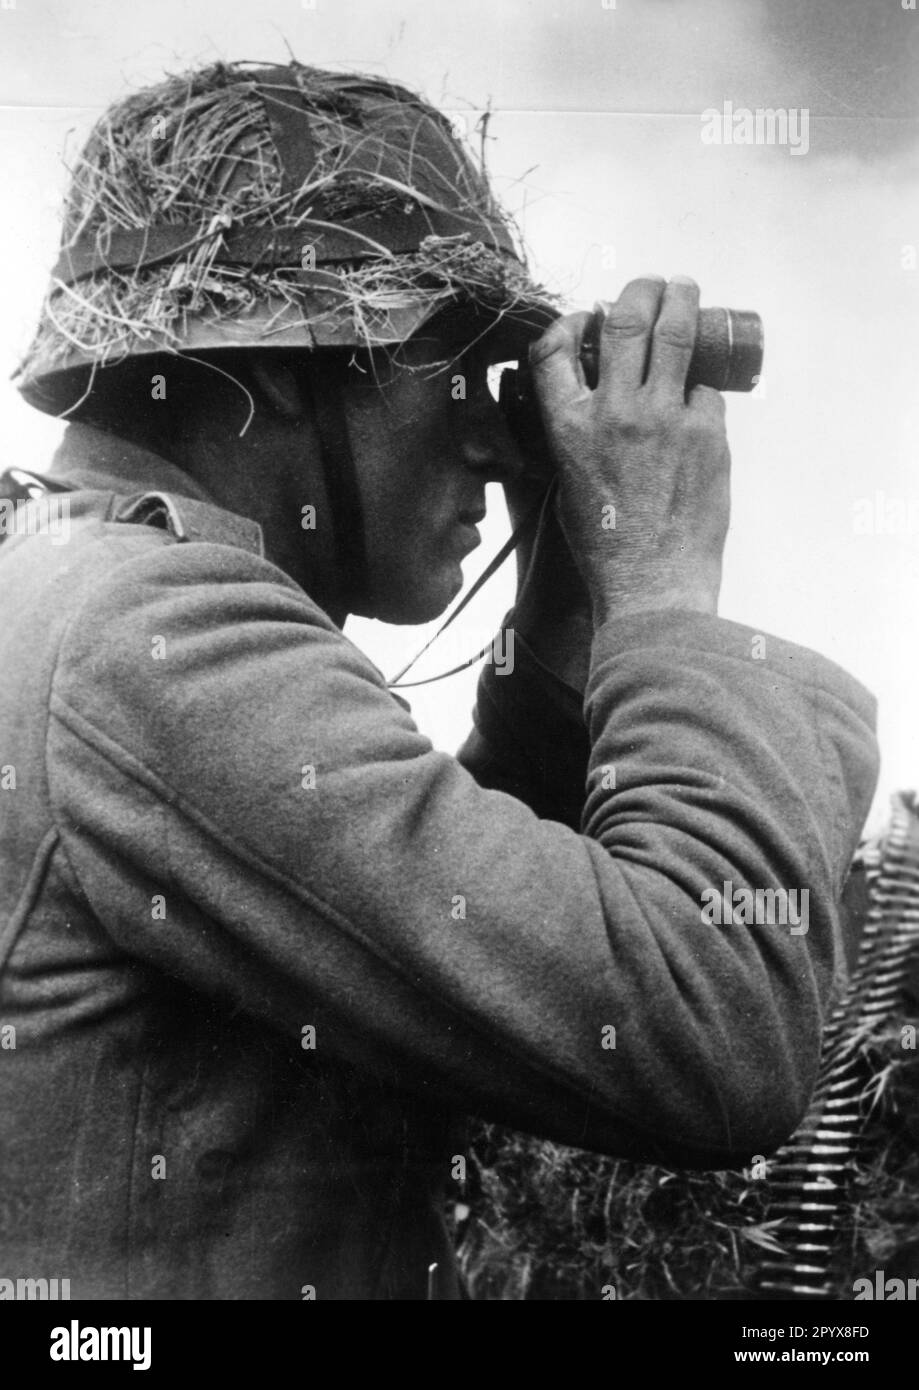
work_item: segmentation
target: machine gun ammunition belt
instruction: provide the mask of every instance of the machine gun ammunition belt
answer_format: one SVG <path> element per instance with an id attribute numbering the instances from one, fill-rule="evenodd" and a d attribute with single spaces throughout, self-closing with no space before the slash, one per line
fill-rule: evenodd
<path id="1" fill-rule="evenodd" d="M 769 1219 L 781 1221 L 773 1231 L 784 1252 L 761 1257 L 754 1275 L 754 1287 L 764 1296 L 809 1299 L 831 1298 L 828 1272 L 838 1226 L 847 1203 L 859 1158 L 864 1150 L 864 1130 L 873 1104 L 873 1074 L 866 1055 L 866 1043 L 894 1014 L 919 944 L 919 812 L 915 797 L 901 793 L 893 798 L 893 813 L 885 833 L 863 851 L 862 859 L 868 887 L 869 907 L 851 980 L 825 1025 L 817 1086 L 802 1124 L 769 1164 Z"/>

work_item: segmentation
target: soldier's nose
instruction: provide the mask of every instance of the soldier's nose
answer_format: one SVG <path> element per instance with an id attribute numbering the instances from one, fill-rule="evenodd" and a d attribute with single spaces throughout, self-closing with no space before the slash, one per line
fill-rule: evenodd
<path id="1" fill-rule="evenodd" d="M 495 481 L 503 483 L 514 481 L 523 472 L 523 462 L 511 441 L 506 441 L 506 447 L 477 446 L 473 445 L 464 448 L 463 453 L 467 466 L 477 472 L 485 475 L 488 481 Z"/>
<path id="2" fill-rule="evenodd" d="M 489 481 L 512 482 L 523 472 L 524 462 L 515 443 L 505 427 L 502 417 L 498 417 L 468 434 L 463 443 L 461 452 L 467 467 L 486 476 Z"/>

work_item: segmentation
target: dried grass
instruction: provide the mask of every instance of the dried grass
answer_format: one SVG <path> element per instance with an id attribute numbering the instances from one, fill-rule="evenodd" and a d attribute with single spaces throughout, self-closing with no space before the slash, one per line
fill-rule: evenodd
<path id="1" fill-rule="evenodd" d="M 394 254 L 369 237 L 362 258 L 335 264 L 327 277 L 339 312 L 349 316 L 358 345 L 377 346 L 393 311 L 467 300 L 495 316 L 552 302 L 519 263 L 479 240 L 497 220 L 510 230 L 470 152 L 444 142 L 446 169 L 413 145 L 405 151 L 405 181 L 375 168 L 371 142 L 380 138 L 366 121 L 368 97 L 348 95 L 339 75 L 297 65 L 288 69 L 309 107 L 315 161 L 312 176 L 297 189 L 286 191 L 265 105 L 257 87 L 261 70 L 248 65 L 216 64 L 133 94 L 109 110 L 96 126 L 75 166 L 64 219 L 64 248 L 92 237 L 101 256 L 115 230 L 187 225 L 193 232 L 179 257 L 124 272 L 111 268 L 69 285 L 53 279 L 35 339 L 20 370 L 24 380 L 56 369 L 76 353 L 105 366 L 138 351 L 179 351 L 192 317 L 219 321 L 264 308 L 268 319 L 257 330 L 265 345 L 292 317 L 306 325 L 320 312 L 297 267 L 232 265 L 215 260 L 222 235 L 231 229 L 296 228 L 317 216 L 340 225 L 394 208 L 435 211 L 446 206 L 436 195 L 438 189 L 468 216 L 470 231 L 456 236 L 428 236 L 413 254 Z M 438 112 L 419 104 L 412 114 L 450 129 Z M 377 103 L 386 99 L 387 84 L 369 78 L 378 87 Z M 277 100 L 299 99 L 277 88 Z"/>

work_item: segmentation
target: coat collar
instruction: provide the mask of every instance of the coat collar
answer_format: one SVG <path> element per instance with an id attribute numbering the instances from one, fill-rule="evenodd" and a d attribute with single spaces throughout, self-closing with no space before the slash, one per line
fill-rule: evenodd
<path id="1" fill-rule="evenodd" d="M 47 478 L 84 494 L 107 495 L 106 519 L 161 525 L 179 540 L 208 540 L 239 547 L 264 557 L 264 540 L 260 524 L 225 508 L 179 467 L 149 450 L 84 424 L 71 424 L 46 473 Z"/>
<path id="2" fill-rule="evenodd" d="M 50 477 L 79 489 L 111 491 L 121 495 L 151 491 L 173 492 L 185 497 L 218 506 L 217 501 L 183 470 L 156 453 L 89 425 L 74 422 L 68 426 L 47 472 Z"/>

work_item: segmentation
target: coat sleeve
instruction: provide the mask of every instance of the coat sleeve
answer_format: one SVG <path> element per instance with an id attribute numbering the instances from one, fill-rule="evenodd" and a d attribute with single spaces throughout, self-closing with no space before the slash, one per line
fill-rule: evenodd
<path id="1" fill-rule="evenodd" d="M 596 636 L 586 697 L 587 789 L 580 829 L 542 818 L 506 791 L 481 786 L 459 761 L 433 749 L 374 668 L 295 585 L 265 561 L 219 545 L 151 543 L 144 537 L 96 545 L 91 590 L 67 626 L 51 696 L 47 770 L 53 811 L 75 886 L 123 955 L 174 976 L 295 1038 L 313 1026 L 318 1051 L 446 1104 L 568 1143 L 634 1158 L 714 1167 L 744 1161 L 784 1140 L 805 1107 L 817 1064 L 821 1021 L 840 944 L 835 901 L 875 785 L 873 701 L 853 680 L 818 656 L 768 636 L 757 660 L 750 630 L 706 616 L 666 612 L 611 621 Z M 809 893 L 809 929 L 706 923 L 702 895 L 728 881 L 736 887 L 803 889 Z M 166 900 L 165 921 L 150 914 L 154 894 Z"/>
<path id="2" fill-rule="evenodd" d="M 581 696 L 542 665 L 514 625 L 512 612 L 503 624 L 500 650 L 506 655 L 501 664 L 485 663 L 479 678 L 473 728 L 456 756 L 481 786 L 504 790 L 530 806 L 539 816 L 579 829 L 584 804 L 590 747 Z"/>

